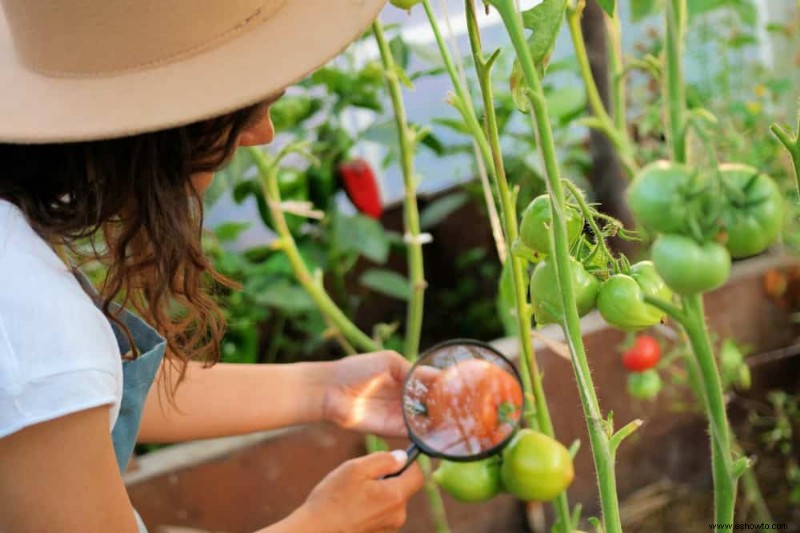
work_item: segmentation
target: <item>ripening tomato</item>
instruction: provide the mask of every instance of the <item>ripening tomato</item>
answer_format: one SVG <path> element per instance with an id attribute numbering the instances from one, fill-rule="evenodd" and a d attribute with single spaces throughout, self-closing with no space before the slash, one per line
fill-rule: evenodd
<path id="1" fill-rule="evenodd" d="M 664 312 L 644 302 L 645 295 L 669 302 L 673 293 L 657 273 L 655 267 L 651 261 L 643 261 L 631 266 L 630 275 L 618 274 L 612 276 L 601 285 L 597 300 L 597 307 L 604 320 L 614 327 L 628 331 L 635 331 L 658 324 L 664 317 Z"/>
<path id="2" fill-rule="evenodd" d="M 725 245 L 733 258 L 747 257 L 761 253 L 773 243 L 779 234 L 783 221 L 783 198 L 774 180 L 751 166 L 737 164 L 722 164 L 719 168 L 722 179 L 727 180 L 728 184 L 742 192 L 742 199 L 731 199 L 723 214 L 723 221 L 727 238 Z"/>
<path id="3" fill-rule="evenodd" d="M 632 213 L 639 224 L 651 230 L 664 233 L 683 233 L 685 229 L 685 223 L 688 217 L 687 210 L 687 204 L 684 200 L 684 193 L 690 186 L 692 175 L 690 170 L 686 166 L 668 161 L 656 161 L 644 167 L 638 172 L 627 191 L 626 196 Z"/>
<path id="4" fill-rule="evenodd" d="M 522 388 L 517 378 L 497 365 L 483 359 L 469 359 L 447 367 L 435 378 L 425 399 L 425 406 L 430 424 L 426 444 L 441 451 L 447 449 L 454 453 L 485 451 L 499 444 L 509 436 L 521 415 L 523 402 Z M 472 450 L 463 450 L 469 446 Z M 444 442 L 430 442 L 440 440 Z"/>
<path id="5" fill-rule="evenodd" d="M 651 249 L 652 259 L 656 270 L 670 288 L 677 293 L 684 295 L 691 295 L 711 290 L 720 286 L 726 281 L 730 273 L 731 265 L 731 256 L 725 247 L 715 242 L 708 242 L 700 244 L 688 237 L 671 234 L 662 234 L 657 237 Z"/>
<path id="6" fill-rule="evenodd" d="M 633 372 L 642 372 L 655 367 L 660 359 L 661 350 L 658 342 L 654 337 L 647 335 L 639 335 L 636 338 L 632 347 L 623 353 L 622 358 L 623 367 Z"/>
<path id="7" fill-rule="evenodd" d="M 537 324 L 555 323 L 561 321 L 563 316 L 563 309 L 560 290 L 556 274 L 555 263 L 550 259 L 545 259 L 538 263 L 532 274 L 530 282 L 530 297 L 535 319 Z M 583 316 L 594 308 L 600 283 L 594 276 L 587 271 L 580 262 L 570 256 L 569 269 L 572 273 L 574 293 L 579 316 Z"/>
<path id="8" fill-rule="evenodd" d="M 432 477 L 446 492 L 456 499 L 463 502 L 479 502 L 488 500 L 500 493 L 502 488 L 500 469 L 500 458 L 498 454 L 482 460 L 467 462 L 457 462 L 442 460 Z"/>
<path id="9" fill-rule="evenodd" d="M 521 429 L 502 453 L 501 477 L 505 489 L 518 498 L 525 501 L 550 501 L 564 491 L 571 483 L 574 477 L 573 460 L 568 450 L 559 442 L 550 437 L 531 429 Z"/>
<path id="10" fill-rule="evenodd" d="M 542 253 L 550 253 L 550 228 L 552 224 L 552 215 L 549 195 L 544 194 L 534 198 L 523 212 L 519 230 L 519 239 L 531 250 Z M 572 244 L 580 236 L 583 226 L 583 219 L 579 211 L 569 204 L 566 208 L 566 225 L 569 244 Z"/>

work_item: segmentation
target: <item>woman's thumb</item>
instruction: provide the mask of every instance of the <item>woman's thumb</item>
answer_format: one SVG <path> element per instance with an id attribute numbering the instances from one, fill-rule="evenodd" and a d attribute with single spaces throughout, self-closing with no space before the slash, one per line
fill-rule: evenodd
<path id="1" fill-rule="evenodd" d="M 404 450 L 398 449 L 390 452 L 379 452 L 373 453 L 361 458 L 363 469 L 363 474 L 368 478 L 375 479 L 379 479 L 385 476 L 399 472 L 405 465 L 408 458 L 407 454 Z"/>

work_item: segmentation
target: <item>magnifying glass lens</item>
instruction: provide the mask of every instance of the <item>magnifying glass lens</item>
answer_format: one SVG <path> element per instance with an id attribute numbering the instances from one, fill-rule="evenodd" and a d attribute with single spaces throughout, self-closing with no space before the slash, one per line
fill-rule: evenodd
<path id="1" fill-rule="evenodd" d="M 523 399 L 522 388 L 516 373 L 508 361 L 491 349 L 477 344 L 448 344 L 427 353 L 416 364 L 407 381 L 404 393 L 404 405 L 406 421 L 413 440 L 427 453 L 446 458 L 468 460 L 501 445 L 510 438 L 518 424 L 522 413 Z"/>

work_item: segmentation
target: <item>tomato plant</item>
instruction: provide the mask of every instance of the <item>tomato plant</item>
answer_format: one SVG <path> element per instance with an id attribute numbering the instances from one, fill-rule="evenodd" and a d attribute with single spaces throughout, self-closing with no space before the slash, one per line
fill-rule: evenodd
<path id="1" fill-rule="evenodd" d="M 545 254 L 550 252 L 549 234 L 552 223 L 552 215 L 549 195 L 545 194 L 536 197 L 527 207 L 523 213 L 519 231 L 519 238 L 531 250 Z M 566 224 L 569 244 L 572 244 L 582 232 L 584 220 L 579 211 L 572 206 L 567 206 L 566 213 Z"/>
<path id="2" fill-rule="evenodd" d="M 450 366 L 436 376 L 425 399 L 425 406 L 430 424 L 431 433 L 457 428 L 461 440 L 465 441 L 473 439 L 479 442 L 482 449 L 487 449 L 498 444 L 508 437 L 521 413 L 522 407 L 522 390 L 516 378 L 500 367 L 483 359 L 469 359 Z"/>
<path id="3" fill-rule="evenodd" d="M 605 320 L 611 325 L 623 330 L 635 331 L 658 324 L 664 317 L 663 311 L 645 303 L 644 297 L 648 296 L 668 301 L 672 298 L 672 292 L 656 271 L 652 262 L 644 261 L 631 266 L 630 275 L 618 274 L 612 276 L 602 284 L 599 290 L 597 301 L 597 308 Z"/>
<path id="4" fill-rule="evenodd" d="M 630 395 L 635 398 L 645 400 L 653 400 L 658 394 L 662 387 L 662 381 L 656 370 L 652 369 L 642 372 L 633 372 L 628 375 L 627 389 Z"/>
<path id="5" fill-rule="evenodd" d="M 442 460 L 439 466 L 433 474 L 433 479 L 447 492 L 456 499 L 463 502 L 478 502 L 488 500 L 500 493 L 502 489 L 500 466 L 501 460 L 500 456 L 495 455 L 479 461 L 463 462 L 457 462 Z"/>
<path id="6" fill-rule="evenodd" d="M 556 440 L 531 429 L 521 429 L 503 451 L 501 471 L 503 485 L 508 492 L 525 501 L 549 501 L 556 497 L 570 485 L 574 477 L 573 460 L 568 450 Z"/>
<path id="7" fill-rule="evenodd" d="M 662 160 L 651 163 L 640 170 L 635 177 L 628 189 L 626 194 L 629 206 L 638 223 L 651 230 L 664 233 L 684 233 L 688 216 L 687 204 L 685 200 L 685 193 L 690 187 L 692 180 L 692 173 L 686 166 L 676 163 Z"/>
<path id="8" fill-rule="evenodd" d="M 773 243 L 780 231 L 783 220 L 783 201 L 780 191 L 773 179 L 750 166 L 738 164 L 724 164 L 719 167 L 720 177 L 739 194 L 728 196 L 729 203 L 724 211 L 723 218 L 724 229 L 727 236 L 725 244 L 732 257 L 737 258 L 755 255 L 762 252 Z"/>
<path id="9" fill-rule="evenodd" d="M 563 313 L 560 290 L 557 280 L 555 265 L 552 260 L 545 259 L 538 263 L 533 272 L 530 282 L 530 296 L 535 319 L 538 324 L 554 323 L 561 320 Z M 576 302 L 579 315 L 583 316 L 594 308 L 600 284 L 598 280 L 585 269 L 581 263 L 573 258 L 569 258 L 569 269 L 572 275 Z"/>
<path id="10" fill-rule="evenodd" d="M 624 352 L 622 358 L 623 367 L 633 372 L 642 372 L 655 367 L 660 359 L 661 350 L 658 342 L 654 337 L 647 335 L 639 335 L 636 338 L 632 347 Z"/>
<path id="11" fill-rule="evenodd" d="M 652 259 L 657 272 L 671 289 L 677 293 L 684 295 L 692 295 L 711 290 L 720 286 L 726 281 L 730 273 L 731 263 L 731 256 L 725 247 L 715 242 L 708 242 L 699 244 L 689 237 L 671 234 L 664 234 L 657 238 L 652 247 Z"/>

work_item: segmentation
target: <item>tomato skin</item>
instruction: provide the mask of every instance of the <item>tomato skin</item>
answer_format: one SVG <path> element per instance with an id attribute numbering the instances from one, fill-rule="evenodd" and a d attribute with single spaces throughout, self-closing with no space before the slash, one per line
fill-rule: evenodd
<path id="1" fill-rule="evenodd" d="M 549 229 L 552 224 L 552 215 L 549 195 L 543 194 L 533 199 L 523 213 L 519 231 L 519 238 L 527 247 L 534 251 L 545 254 L 550 253 Z M 566 224 L 568 241 L 571 245 L 581 234 L 584 222 L 580 212 L 570 205 L 566 207 Z"/>
<path id="2" fill-rule="evenodd" d="M 390 0 L 390 3 L 394 6 L 404 10 L 410 10 L 414 6 L 418 4 L 422 0 Z"/>
<path id="3" fill-rule="evenodd" d="M 781 229 L 783 220 L 783 200 L 780 190 L 773 179 L 750 166 L 739 164 L 724 164 L 719 167 L 720 174 L 728 183 L 744 193 L 744 199 L 740 201 L 731 201 L 724 212 L 723 221 L 727 238 L 725 245 L 733 258 L 741 258 L 759 254 L 768 248 L 776 239 Z"/>
<path id="4" fill-rule="evenodd" d="M 662 381 L 656 370 L 652 369 L 642 372 L 635 372 L 628 375 L 627 391 L 634 398 L 645 400 L 653 400 L 658 394 L 662 387 Z"/>
<path id="5" fill-rule="evenodd" d="M 711 290 L 724 284 L 730 274 L 731 264 L 731 256 L 725 247 L 717 243 L 709 242 L 702 244 L 697 244 L 692 238 L 671 234 L 663 234 L 658 237 L 651 248 L 652 259 L 656 270 L 670 289 L 682 295 L 691 295 Z"/>
<path id="6" fill-rule="evenodd" d="M 501 468 L 502 483 L 506 490 L 523 501 L 550 501 L 564 491 L 571 483 L 574 478 L 573 460 L 568 450 L 559 442 L 543 434 L 530 429 L 521 429 L 503 451 L 503 460 Z"/>
<path id="7" fill-rule="evenodd" d="M 469 359 L 450 366 L 439 374 L 431 385 L 425 401 L 432 437 L 437 432 L 447 433 L 451 439 L 454 435 L 456 439 L 449 442 L 457 444 L 469 441 L 479 446 L 483 451 L 499 444 L 509 436 L 515 424 L 507 422 L 515 422 L 521 415 L 523 401 L 522 390 L 516 378 L 498 366 L 482 359 Z M 501 412 L 510 409 L 512 420 L 501 419 Z M 469 434 L 464 434 L 462 428 L 469 428 Z M 429 442 L 434 448 L 438 442 Z M 462 432 L 457 434 L 452 433 L 457 429 Z"/>
<path id="8" fill-rule="evenodd" d="M 458 501 L 471 503 L 489 500 L 501 492 L 502 487 L 499 456 L 492 456 L 483 460 L 468 462 L 455 462 L 443 460 L 433 474 L 433 479 L 449 494 Z"/>
<path id="9" fill-rule="evenodd" d="M 645 228 L 662 233 L 683 233 L 685 229 L 685 222 L 687 218 L 687 205 L 684 199 L 684 191 L 689 187 L 692 177 L 692 173 L 685 165 L 663 160 L 654 162 L 642 168 L 631 183 L 626 193 L 627 202 L 636 221 Z"/>
<path id="10" fill-rule="evenodd" d="M 563 310 L 560 291 L 557 281 L 555 263 L 548 258 L 538 263 L 532 274 L 530 282 L 530 296 L 535 319 L 538 324 L 555 323 L 560 321 L 563 316 Z M 584 268 L 580 262 L 570 256 L 569 269 L 572 273 L 574 292 L 579 316 L 583 316 L 594 308 L 600 284 L 598 280 Z"/>
<path id="11" fill-rule="evenodd" d="M 632 266 L 630 271 L 630 275 L 620 274 L 613 275 L 600 286 L 597 301 L 597 307 L 606 322 L 615 327 L 627 331 L 636 331 L 660 323 L 664 317 L 664 313 L 658 309 L 644 302 L 644 296 L 654 297 L 669 302 L 672 297 L 672 292 L 656 272 L 655 267 L 651 261 L 643 261 Z"/>
<path id="12" fill-rule="evenodd" d="M 622 360 L 623 366 L 627 369 L 633 372 L 642 372 L 655 367 L 660 359 L 661 350 L 658 342 L 654 337 L 647 335 L 639 335 L 636 338 L 632 347 L 623 353 Z"/>

